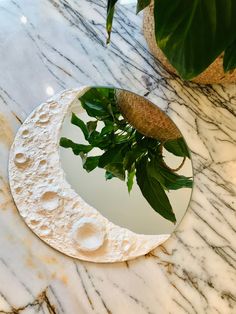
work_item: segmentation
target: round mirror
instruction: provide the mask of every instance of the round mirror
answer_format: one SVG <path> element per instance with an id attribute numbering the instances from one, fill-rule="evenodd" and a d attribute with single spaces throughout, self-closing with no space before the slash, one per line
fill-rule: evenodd
<path id="1" fill-rule="evenodd" d="M 191 196 L 193 177 L 192 167 L 189 150 L 180 131 L 168 116 L 156 106 L 144 98 L 133 93 L 119 89 L 103 87 L 89 87 L 83 95 L 75 99 L 64 120 L 60 136 L 60 158 L 67 180 L 82 199 L 96 209 L 111 222 L 139 234 L 151 235 L 166 234 L 172 233 L 186 212 Z"/>
<path id="2" fill-rule="evenodd" d="M 180 132 L 173 122 L 159 108 L 142 97 L 124 90 L 102 87 L 89 87 L 85 86 L 77 89 L 65 90 L 39 106 L 33 111 L 19 129 L 12 145 L 9 160 L 9 179 L 13 198 L 24 221 L 41 239 L 54 248 L 72 257 L 94 262 L 115 262 L 128 260 L 145 254 L 167 240 L 182 218 L 187 209 L 191 197 L 192 179 L 192 170 L 189 151 Z"/>

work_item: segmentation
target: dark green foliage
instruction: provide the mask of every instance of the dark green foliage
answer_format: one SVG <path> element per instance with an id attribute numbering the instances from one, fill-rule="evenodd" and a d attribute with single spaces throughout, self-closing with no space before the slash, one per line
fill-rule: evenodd
<path id="1" fill-rule="evenodd" d="M 177 156 L 186 157 L 190 158 L 189 151 L 185 141 L 183 138 L 184 137 L 182 137 L 175 140 L 169 140 L 164 143 L 164 145 L 165 149 Z"/>
<path id="2" fill-rule="evenodd" d="M 82 105 L 88 115 L 95 119 L 85 123 L 73 113 L 71 119 L 71 123 L 79 127 L 89 145 L 77 144 L 69 139 L 61 138 L 60 145 L 66 148 L 71 148 L 76 155 L 80 155 L 83 162 L 83 167 L 88 173 L 98 167 L 105 170 L 105 179 L 109 180 L 115 177 L 126 182 L 129 194 L 132 189 L 135 177 L 142 193 L 153 209 L 165 218 L 173 222 L 176 221 L 171 205 L 167 196 L 164 190 L 173 190 L 192 187 L 192 179 L 187 177 L 176 174 L 166 167 L 162 155 L 162 148 L 163 146 L 172 153 L 178 156 L 189 157 L 189 152 L 184 140 L 180 139 L 163 143 L 159 140 L 146 137 L 133 128 L 123 117 L 120 112 L 116 101 L 115 90 L 106 88 L 90 88 L 80 99 Z M 97 156 L 89 156 L 89 152 L 94 148 L 99 148 L 103 151 Z M 103 123 L 102 127 L 98 128 L 98 122 Z"/>
<path id="3" fill-rule="evenodd" d="M 220 54 L 224 52 L 224 71 L 227 72 L 236 68 L 236 0 L 154 0 L 154 9 L 155 31 L 156 40 L 158 45 L 162 50 L 169 61 L 183 79 L 188 80 L 192 79 L 204 71 Z M 108 1 L 107 30 L 109 38 L 110 37 L 112 22 L 116 1 Z M 150 0 L 137 0 L 137 13 L 150 4 Z"/>
<path id="4" fill-rule="evenodd" d="M 223 63 L 225 73 L 231 70 L 234 70 L 236 66 L 236 38 L 232 43 L 225 51 Z"/>
<path id="5" fill-rule="evenodd" d="M 159 182 L 156 177 L 152 176 L 152 168 L 147 156 L 144 156 L 137 164 L 136 168 L 136 172 L 137 182 L 141 190 L 143 195 L 155 211 L 157 212 L 165 218 L 173 222 L 176 222 L 176 219 L 172 209 L 171 205 L 167 196 L 163 188 Z"/>
<path id="6" fill-rule="evenodd" d="M 137 0 L 137 4 L 136 13 L 139 13 L 141 11 L 151 3 L 151 0 Z"/>

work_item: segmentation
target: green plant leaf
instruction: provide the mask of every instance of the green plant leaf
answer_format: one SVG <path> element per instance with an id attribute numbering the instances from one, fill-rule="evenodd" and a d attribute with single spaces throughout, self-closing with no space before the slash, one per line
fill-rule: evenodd
<path id="1" fill-rule="evenodd" d="M 114 13 L 116 2 L 119 0 L 108 0 L 107 7 L 107 13 L 106 24 L 106 28 L 108 36 L 107 41 L 107 45 L 110 41 L 110 38 L 112 27 Z"/>
<path id="2" fill-rule="evenodd" d="M 87 122 L 88 137 L 89 136 L 96 130 L 97 125 L 97 121 L 91 121 Z"/>
<path id="3" fill-rule="evenodd" d="M 138 142 L 138 146 L 145 149 L 145 148 L 148 149 L 155 149 L 159 146 L 160 142 L 156 139 L 145 137 Z"/>
<path id="4" fill-rule="evenodd" d="M 99 160 L 100 156 L 91 156 L 86 158 L 85 157 L 85 162 L 83 164 L 83 168 L 88 172 L 90 172 L 95 169 L 98 165 Z"/>
<path id="5" fill-rule="evenodd" d="M 113 178 L 114 177 L 112 173 L 108 171 L 107 172 L 106 170 L 105 175 L 106 180 L 109 180 Z"/>
<path id="6" fill-rule="evenodd" d="M 189 150 L 185 141 L 183 137 L 173 140 L 169 140 L 164 143 L 164 146 L 166 150 L 172 153 L 177 156 L 183 157 L 187 157 L 190 158 L 190 155 Z"/>
<path id="7" fill-rule="evenodd" d="M 141 11 L 146 7 L 149 5 L 150 5 L 151 1 L 152 0 L 138 0 L 137 4 L 136 13 L 137 14 Z"/>
<path id="8" fill-rule="evenodd" d="M 104 106 L 94 103 L 88 100 L 85 101 L 81 102 L 83 107 L 87 112 L 89 116 L 93 117 L 97 117 L 101 118 L 109 116 Z"/>
<path id="9" fill-rule="evenodd" d="M 135 169 L 135 167 L 132 171 L 128 172 L 127 179 L 127 183 L 126 183 L 128 188 L 128 192 L 130 193 L 132 189 L 134 181 L 135 171 L 136 173 Z"/>
<path id="10" fill-rule="evenodd" d="M 82 106 L 86 111 L 89 116 L 99 118 L 104 118 L 109 116 L 110 115 L 106 107 L 106 105 L 103 99 L 102 100 L 102 95 L 94 88 L 90 88 L 82 97 L 81 95 L 80 99 Z"/>
<path id="11" fill-rule="evenodd" d="M 93 147 L 90 145 L 86 145 L 74 143 L 73 141 L 68 139 L 64 137 L 63 136 L 60 140 L 60 146 L 64 147 L 65 148 L 71 148 L 74 154 L 76 155 L 80 155 L 82 153 L 88 153 Z"/>
<path id="12" fill-rule="evenodd" d="M 170 62 L 175 68 L 183 79 L 189 80 L 195 77 L 205 70 L 235 39 L 236 21 L 236 0 L 154 0 L 155 35 L 158 45 L 162 50 Z"/>
<path id="13" fill-rule="evenodd" d="M 173 212 L 171 205 L 167 196 L 163 188 L 159 182 L 154 177 L 150 176 L 148 168 L 149 166 L 148 158 L 145 156 L 137 163 L 136 170 L 136 174 L 137 182 L 143 195 L 148 202 L 155 211 L 165 218 L 175 223 L 176 221 L 175 215 Z"/>
<path id="14" fill-rule="evenodd" d="M 171 171 L 165 167 L 163 163 L 162 163 L 157 159 L 152 159 L 150 163 L 149 164 L 149 175 L 155 178 L 162 185 L 164 189 L 171 190 L 175 190 L 183 188 L 192 188 L 193 183 L 192 178 L 181 175 L 178 174 Z"/>
<path id="15" fill-rule="evenodd" d="M 87 111 L 87 113 L 89 116 L 97 118 L 99 120 L 107 121 L 109 120 L 113 123 L 114 117 L 118 112 L 120 116 L 120 113 L 116 105 L 114 88 L 113 90 L 109 90 L 106 88 L 90 88 L 84 95 L 80 97 L 81 104 L 83 108 Z"/>
<path id="16" fill-rule="evenodd" d="M 129 151 L 128 150 L 124 158 L 124 169 L 130 171 L 133 165 L 141 155 L 145 153 L 147 150 L 138 146 L 135 147 Z"/>
<path id="17" fill-rule="evenodd" d="M 106 134 L 110 133 L 114 131 L 114 124 L 113 123 L 111 124 L 105 125 L 101 131 L 101 134 L 102 136 Z"/>
<path id="18" fill-rule="evenodd" d="M 85 139 L 88 139 L 89 133 L 87 128 L 84 122 L 73 113 L 72 112 L 71 123 L 74 125 L 78 126 L 80 128 L 84 135 Z"/>
<path id="19" fill-rule="evenodd" d="M 135 133 L 135 138 L 138 143 L 142 140 L 145 136 L 137 131 Z"/>
<path id="20" fill-rule="evenodd" d="M 113 163 L 106 165 L 104 168 L 114 176 L 112 177 L 116 177 L 123 181 L 125 180 L 125 172 L 123 168 L 123 164 L 121 163 Z"/>
<path id="21" fill-rule="evenodd" d="M 127 144 L 126 143 L 124 144 L 118 144 L 114 147 L 106 151 L 105 152 L 103 155 L 101 155 L 99 162 L 99 167 L 103 168 L 107 165 L 113 163 L 121 163 L 123 164 L 124 155 L 123 151 L 127 148 Z"/>
<path id="22" fill-rule="evenodd" d="M 89 142 L 93 147 L 97 147 L 103 150 L 104 150 L 108 149 L 113 142 L 111 137 L 109 136 L 102 136 L 99 132 L 95 131 L 93 132 L 92 132 L 88 140 L 89 140 Z"/>
<path id="23" fill-rule="evenodd" d="M 233 43 L 226 48 L 224 55 L 223 64 L 225 73 L 236 68 L 236 38 Z"/>

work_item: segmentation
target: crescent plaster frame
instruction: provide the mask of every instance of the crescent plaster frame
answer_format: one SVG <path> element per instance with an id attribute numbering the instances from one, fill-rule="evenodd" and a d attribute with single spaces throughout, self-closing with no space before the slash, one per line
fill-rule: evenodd
<path id="1" fill-rule="evenodd" d="M 156 235 L 147 235 L 137 234 L 129 230 L 116 225 L 111 222 L 83 200 L 72 188 L 65 178 L 65 174 L 61 166 L 59 151 L 59 138 L 63 121 L 68 111 L 78 99 L 89 87 L 84 86 L 78 89 L 67 90 L 54 96 L 48 101 L 42 104 L 33 111 L 20 128 L 16 136 L 10 152 L 9 165 L 9 177 L 11 191 L 20 214 L 33 232 L 50 246 L 65 254 L 78 259 L 95 262 L 117 262 L 129 260 L 147 253 L 168 239 L 170 234 Z"/>

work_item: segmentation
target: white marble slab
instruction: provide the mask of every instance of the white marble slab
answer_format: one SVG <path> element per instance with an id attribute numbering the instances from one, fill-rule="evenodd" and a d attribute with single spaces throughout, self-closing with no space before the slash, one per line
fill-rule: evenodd
<path id="1" fill-rule="evenodd" d="M 141 15 L 136 16 L 133 5 L 121 5 L 116 15 L 111 46 L 105 47 L 105 0 L 1 0 L 0 5 L 0 313 L 55 313 L 78 314 L 102 313 L 122 314 L 211 313 L 230 314 L 236 313 L 236 133 L 236 86 L 201 86 L 190 83 L 184 83 L 167 73 L 153 59 L 149 53 L 141 31 Z M 195 180 L 192 202 L 189 211 L 173 237 L 164 245 L 146 256 L 127 263 L 103 265 L 80 262 L 64 256 L 45 245 L 29 230 L 19 216 L 9 192 L 7 173 L 8 151 L 16 130 L 32 109 L 52 94 L 64 88 L 77 86 L 82 84 L 112 85 L 129 89 L 147 97 L 167 111 L 181 129 L 193 153 Z"/>

